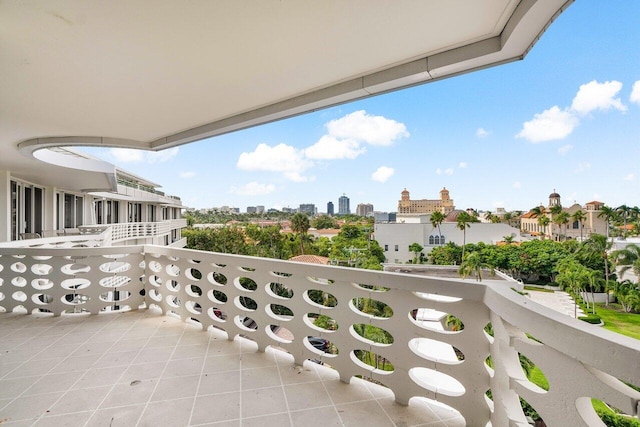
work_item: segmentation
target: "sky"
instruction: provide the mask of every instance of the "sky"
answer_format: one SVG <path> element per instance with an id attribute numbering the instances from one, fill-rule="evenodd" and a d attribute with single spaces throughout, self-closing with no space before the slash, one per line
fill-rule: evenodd
<path id="1" fill-rule="evenodd" d="M 564 206 L 598 200 L 611 207 L 640 204 L 640 0 L 580 0 L 572 4 L 547 30 L 524 60 L 355 102 L 154 153 L 133 150 L 86 148 L 87 152 L 161 185 L 164 192 L 181 197 L 183 204 L 193 209 L 232 206 L 245 212 L 247 206 L 263 205 L 267 208 L 297 207 L 303 203 L 314 203 L 319 212 L 325 212 L 331 200 L 337 209 L 339 196 L 349 196 L 352 213 L 359 203 L 373 203 L 375 211 L 396 211 L 401 191 L 406 188 L 414 199 L 434 199 L 445 186 L 458 209 L 496 210 L 527 210 L 541 203 L 547 204 L 550 192 L 559 192 Z"/>

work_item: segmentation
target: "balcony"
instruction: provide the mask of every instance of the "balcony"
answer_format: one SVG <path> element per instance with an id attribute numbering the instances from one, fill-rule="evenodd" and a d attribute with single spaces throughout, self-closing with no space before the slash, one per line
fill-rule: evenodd
<path id="1" fill-rule="evenodd" d="M 535 408 L 549 426 L 602 426 L 590 403 L 593 397 L 637 416 L 640 394 L 624 383 L 640 385 L 640 343 L 549 310 L 510 290 L 509 281 L 474 281 L 332 267 L 147 245 L 143 246 L 70 248 L 0 248 L 0 312 L 0 382 L 0 417 L 6 425 L 56 424 L 63 420 L 70 425 L 202 425 L 219 421 L 223 425 L 344 425 L 527 426 L 518 398 L 522 397 Z M 519 365 L 519 352 L 539 366 L 549 382 L 548 392 L 529 382 Z M 386 330 L 393 342 L 364 338 L 357 332 L 362 324 Z M 385 304 L 387 317 L 376 317 L 359 310 L 363 298 Z M 460 318 L 465 328 L 455 333 L 441 326 L 447 313 Z M 331 353 L 320 350 L 308 337 L 316 337 L 330 344 Z M 331 295 L 333 308 L 318 303 L 313 294 Z M 320 315 L 329 316 L 332 327 L 325 329 L 313 322 Z M 359 355 L 364 351 L 372 356 L 366 364 Z M 381 359 L 393 366 L 391 371 L 378 364 Z M 484 331 L 491 322 L 493 338 Z"/>

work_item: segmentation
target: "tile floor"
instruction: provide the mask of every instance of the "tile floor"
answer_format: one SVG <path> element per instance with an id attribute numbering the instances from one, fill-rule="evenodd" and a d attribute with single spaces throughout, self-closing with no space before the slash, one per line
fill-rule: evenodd
<path id="1" fill-rule="evenodd" d="M 275 348 L 260 354 L 252 341 L 238 337 L 233 341 L 227 340 L 225 332 L 215 331 L 203 332 L 176 319 L 145 310 L 129 313 L 93 316 L 48 318 L 0 313 L 0 423 L 2 427 L 27 426 L 238 426 L 306 426 L 425 426 L 456 427 L 466 425 L 458 413 L 436 403 L 413 399 L 408 407 L 397 405 L 388 389 L 354 378 L 347 384 L 341 383 L 335 370 L 308 361 L 297 367 L 289 354 Z"/>

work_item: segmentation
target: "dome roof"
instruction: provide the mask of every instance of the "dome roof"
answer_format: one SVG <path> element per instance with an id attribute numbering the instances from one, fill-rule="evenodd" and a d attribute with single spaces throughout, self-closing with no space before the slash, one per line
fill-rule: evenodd
<path id="1" fill-rule="evenodd" d="M 457 218 L 462 212 L 466 212 L 462 210 L 454 210 L 447 214 L 447 215 L 444 221 L 445 222 L 457 222 Z"/>
<path id="2" fill-rule="evenodd" d="M 549 195 L 549 198 L 560 198 L 561 196 L 557 193 L 555 191 L 553 192 Z"/>

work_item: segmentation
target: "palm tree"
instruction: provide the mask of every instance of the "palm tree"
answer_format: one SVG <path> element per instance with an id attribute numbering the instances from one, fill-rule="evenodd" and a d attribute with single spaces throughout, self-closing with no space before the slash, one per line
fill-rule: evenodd
<path id="1" fill-rule="evenodd" d="M 549 217 L 545 215 L 538 217 L 538 224 L 542 227 L 543 231 L 542 239 L 544 240 L 546 236 L 546 228 L 550 223 L 551 221 Z"/>
<path id="2" fill-rule="evenodd" d="M 566 227 L 570 220 L 570 216 L 569 215 L 566 211 L 562 211 L 553 218 L 553 222 L 557 224 L 560 228 L 561 229 L 563 224 L 565 227 L 565 231 L 564 238 L 566 241 Z"/>
<path id="3" fill-rule="evenodd" d="M 309 219 L 307 215 L 301 213 L 297 213 L 292 216 L 291 221 L 291 227 L 292 231 L 299 234 L 300 240 L 300 244 L 301 254 L 304 254 L 304 243 L 303 245 L 304 237 L 310 227 Z"/>
<path id="4" fill-rule="evenodd" d="M 620 267 L 620 277 L 621 279 L 628 270 L 633 268 L 634 264 L 640 259 L 640 246 L 633 244 L 629 244 L 623 249 L 617 250 L 612 253 L 612 257 L 616 263 L 616 265 Z"/>
<path id="5" fill-rule="evenodd" d="M 440 237 L 440 241 L 442 245 L 442 239 L 442 235 L 440 230 L 440 226 L 442 222 L 443 222 L 445 218 L 444 214 L 440 211 L 437 211 L 432 213 L 430 217 L 430 221 L 433 227 L 437 227 L 438 229 L 438 234 Z"/>
<path id="6" fill-rule="evenodd" d="M 479 252 L 476 251 L 469 253 L 465 256 L 458 270 L 458 274 L 460 274 L 463 279 L 470 275 L 475 274 L 477 282 L 482 280 L 482 269 L 487 268 L 487 264 L 483 262 Z"/>
<path id="7" fill-rule="evenodd" d="M 603 258 L 605 266 L 604 265 L 605 284 L 607 284 L 609 280 L 609 258 L 608 253 L 612 246 L 612 243 L 608 241 L 607 237 L 599 234 L 592 234 L 590 238 L 585 241 L 581 249 L 585 250 L 594 256 Z M 608 291 L 607 293 L 607 305 L 608 303 Z"/>
<path id="8" fill-rule="evenodd" d="M 469 228 L 471 222 L 474 222 L 474 218 L 466 212 L 460 212 L 456 220 L 457 224 L 457 228 L 463 231 L 463 236 L 462 255 L 461 259 L 464 261 L 466 241 L 466 228 Z"/>
<path id="9" fill-rule="evenodd" d="M 610 236 L 609 232 L 611 220 L 615 218 L 616 218 L 617 214 L 615 209 L 612 208 L 605 205 L 601 207 L 600 212 L 598 215 L 598 218 L 604 218 L 606 226 L 605 235 L 608 240 Z"/>
<path id="10" fill-rule="evenodd" d="M 583 236 L 583 225 L 584 219 L 585 221 L 587 217 L 585 213 L 581 210 L 577 210 L 577 211 L 573 213 L 571 217 L 572 217 L 573 220 L 578 222 L 579 223 L 580 231 L 580 239 L 582 242 Z"/>
<path id="11" fill-rule="evenodd" d="M 631 211 L 631 208 L 625 205 L 620 206 L 614 209 L 618 215 L 623 221 L 623 238 L 626 239 L 627 233 L 626 227 L 627 223 L 627 220 Z"/>

